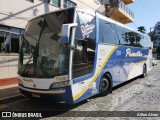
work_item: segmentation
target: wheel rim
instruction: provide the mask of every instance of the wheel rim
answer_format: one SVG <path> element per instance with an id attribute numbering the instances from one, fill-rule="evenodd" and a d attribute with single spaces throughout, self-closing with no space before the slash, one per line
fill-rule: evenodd
<path id="1" fill-rule="evenodd" d="M 109 82 L 105 77 L 104 79 L 103 77 L 102 81 L 101 85 L 102 83 L 102 89 L 101 87 L 102 91 L 107 91 L 109 88 Z"/>

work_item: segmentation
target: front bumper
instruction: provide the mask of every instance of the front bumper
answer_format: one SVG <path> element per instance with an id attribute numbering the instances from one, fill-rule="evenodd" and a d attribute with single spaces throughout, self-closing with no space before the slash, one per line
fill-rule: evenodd
<path id="1" fill-rule="evenodd" d="M 59 90 L 49 91 L 35 90 L 26 88 L 19 86 L 19 89 L 29 92 L 33 93 L 42 94 L 63 94 L 67 91 L 65 90 Z"/>
<path id="2" fill-rule="evenodd" d="M 71 86 L 67 86 L 63 88 L 56 89 L 44 90 L 40 90 L 27 88 L 20 85 L 19 84 L 19 89 L 21 93 L 22 94 L 27 97 L 32 98 L 36 98 L 41 99 L 45 101 L 58 102 L 64 102 L 70 104 L 74 104 L 73 101 L 73 99 L 71 90 Z"/>

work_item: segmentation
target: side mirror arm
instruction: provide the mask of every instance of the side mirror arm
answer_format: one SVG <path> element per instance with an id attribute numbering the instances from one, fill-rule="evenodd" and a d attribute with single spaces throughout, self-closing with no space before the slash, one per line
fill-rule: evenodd
<path id="1" fill-rule="evenodd" d="M 62 27 L 62 32 L 61 30 L 62 36 L 62 43 L 69 43 L 69 41 L 70 31 L 72 27 L 76 27 L 77 25 L 77 23 L 73 23 L 69 24 L 63 24 Z"/>

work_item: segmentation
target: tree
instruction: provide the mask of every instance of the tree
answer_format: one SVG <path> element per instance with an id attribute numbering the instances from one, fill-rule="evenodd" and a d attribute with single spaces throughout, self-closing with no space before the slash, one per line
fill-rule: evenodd
<path id="1" fill-rule="evenodd" d="M 138 31 L 144 34 L 146 34 L 146 30 L 144 26 L 139 26 L 137 29 Z"/>
<path id="2" fill-rule="evenodd" d="M 160 54 L 160 45 L 156 50 L 157 53 Z"/>
<path id="3" fill-rule="evenodd" d="M 160 37 L 154 34 L 151 34 L 150 36 L 152 41 L 156 41 L 156 40 L 160 39 Z"/>

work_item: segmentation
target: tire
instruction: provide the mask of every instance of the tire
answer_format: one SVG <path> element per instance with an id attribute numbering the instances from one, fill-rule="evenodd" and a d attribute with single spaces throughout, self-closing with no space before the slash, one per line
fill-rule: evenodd
<path id="1" fill-rule="evenodd" d="M 145 65 L 143 65 L 143 72 L 142 76 L 143 78 L 147 76 L 147 66 Z"/>
<path id="2" fill-rule="evenodd" d="M 108 74 L 106 75 L 104 75 L 101 80 L 100 83 L 100 95 L 103 96 L 104 96 L 110 93 L 112 88 L 111 80 L 112 82 L 112 80 L 110 75 Z"/>

